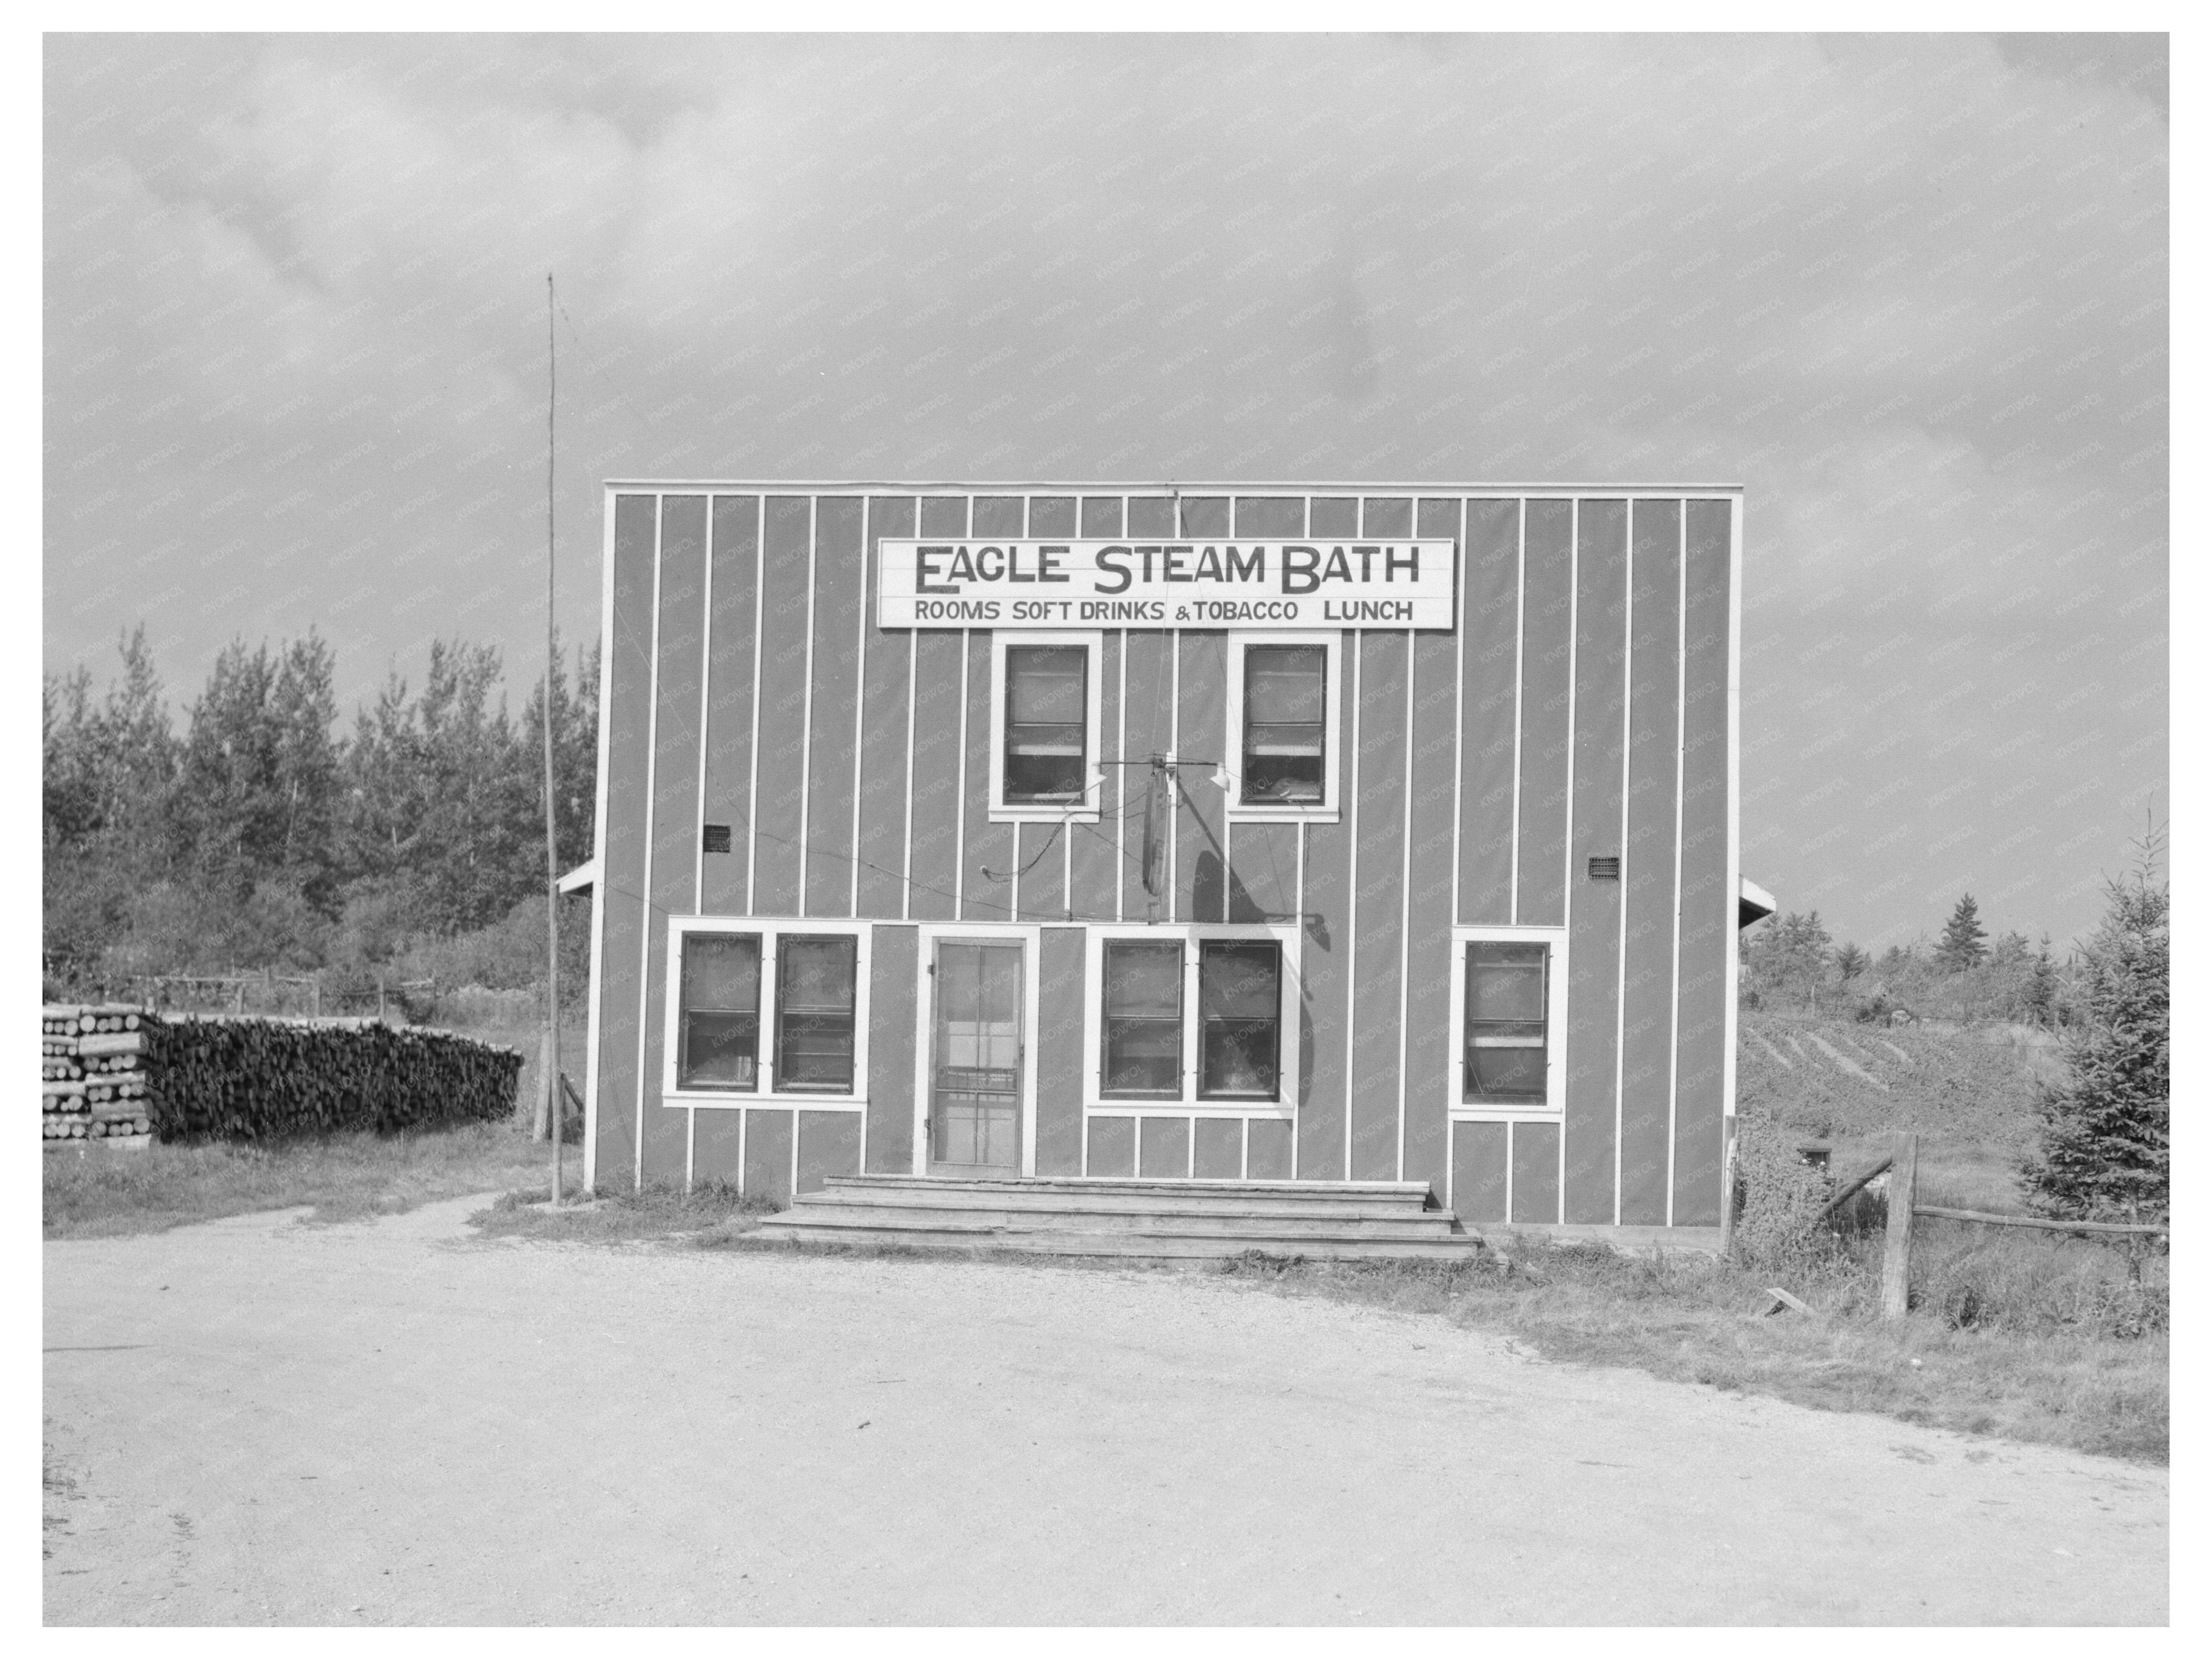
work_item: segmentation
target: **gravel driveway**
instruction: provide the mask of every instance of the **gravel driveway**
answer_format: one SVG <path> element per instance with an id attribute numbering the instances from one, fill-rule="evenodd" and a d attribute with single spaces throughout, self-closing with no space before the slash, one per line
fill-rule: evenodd
<path id="1" fill-rule="evenodd" d="M 131 1238 L 45 1245 L 45 1397 L 49 1461 L 44 1613 L 48 1624 L 2161 1623 L 2167 1618 L 2166 1472 L 1521 1357 L 1500 1338 L 1194 1273 L 483 1242 L 465 1225 L 471 1199 L 367 1223 L 314 1227 L 284 1212 Z"/>

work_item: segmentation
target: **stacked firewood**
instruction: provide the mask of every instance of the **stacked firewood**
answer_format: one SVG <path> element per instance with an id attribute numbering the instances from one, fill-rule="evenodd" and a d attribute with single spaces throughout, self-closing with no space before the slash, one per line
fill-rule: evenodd
<path id="1" fill-rule="evenodd" d="M 523 1057 L 515 1050 L 442 1032 L 395 1027 L 376 1019 L 170 1015 L 123 1006 L 49 1006 L 42 1011 L 44 1135 L 49 1142 L 125 1138 L 281 1139 L 353 1131 L 386 1133 L 511 1116 Z"/>
<path id="2" fill-rule="evenodd" d="M 46 1141 L 125 1140 L 143 1146 L 152 1131 L 155 1104 L 152 1093 L 152 1045 L 160 1021 L 149 1012 L 124 1005 L 48 1006 L 42 1009 L 42 1137 Z"/>
<path id="3" fill-rule="evenodd" d="M 352 1131 L 390 1132 L 508 1117 L 514 1111 L 522 1056 L 512 1048 L 437 1031 L 394 1026 L 369 1018 L 291 1019 L 246 1017 L 174 1017 L 164 1023 L 157 1046 L 161 1110 L 155 1122 L 162 1138 L 282 1139 Z"/>

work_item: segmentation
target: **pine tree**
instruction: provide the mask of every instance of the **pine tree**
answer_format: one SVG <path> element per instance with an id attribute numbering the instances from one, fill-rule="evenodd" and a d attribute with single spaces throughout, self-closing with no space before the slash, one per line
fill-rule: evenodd
<path id="1" fill-rule="evenodd" d="M 1960 971 L 1975 967 L 1986 959 L 1988 952 L 1984 942 L 1985 933 L 1978 921 L 1977 904 L 1971 894 L 1962 896 L 1947 924 L 1936 951 L 1938 963 L 1949 970 Z"/>
<path id="2" fill-rule="evenodd" d="M 2064 1085 L 2045 1087 L 2039 1095 L 2040 1146 L 2022 1168 L 2030 1192 L 2047 1212 L 2075 1218 L 2165 1217 L 2169 1204 L 2169 897 L 2164 884 L 2154 881 L 2148 857 L 2130 877 L 2107 884 L 2107 914 L 2084 951 L 2077 1024 L 2071 1028 L 2064 1050 L 2070 1077 Z"/>
<path id="3" fill-rule="evenodd" d="M 1834 961 L 1839 980 L 1844 983 L 1869 971 L 1872 964 L 1868 954 L 1854 943 L 1847 942 L 1836 949 Z"/>

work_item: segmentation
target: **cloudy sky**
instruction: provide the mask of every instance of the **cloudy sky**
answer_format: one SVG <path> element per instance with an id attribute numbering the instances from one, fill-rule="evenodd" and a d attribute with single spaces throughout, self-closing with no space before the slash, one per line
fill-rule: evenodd
<path id="1" fill-rule="evenodd" d="M 1991 925 L 2069 939 L 2094 922 L 2099 872 L 2119 868 L 2167 764 L 2167 66 L 2161 37 L 371 39 L 47 37 L 45 94 L 45 662 L 110 673 L 118 630 L 144 621 L 173 693 L 187 701 L 222 643 L 321 631 L 337 647 L 347 710 L 392 667 L 416 678 L 435 634 L 499 641 L 518 682 L 542 660 L 546 270 L 561 292 L 561 622 L 573 637 L 597 630 L 599 481 L 607 476 L 1740 481 L 1747 484 L 1743 854 L 1747 874 L 1870 945 L 1932 931 L 1963 889 Z"/>

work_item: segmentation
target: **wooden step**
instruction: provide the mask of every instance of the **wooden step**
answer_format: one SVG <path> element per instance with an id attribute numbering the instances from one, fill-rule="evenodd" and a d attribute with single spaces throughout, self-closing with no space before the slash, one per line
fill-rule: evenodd
<path id="1" fill-rule="evenodd" d="M 1009 1205 L 980 1194 L 962 1203 L 909 1204 L 890 1197 L 871 1201 L 848 1195 L 824 1202 L 820 1194 L 805 1195 L 785 1213 L 814 1226 L 896 1225 L 910 1228 L 986 1226 L 1008 1231 L 1152 1231 L 1231 1236 L 1243 1232 L 1322 1237 L 1429 1237 L 1450 1236 L 1455 1221 L 1449 1211 L 1380 1216 L 1316 1212 L 1280 1206 L 1178 1206 L 1158 1201 L 1135 1207 L 1121 1205 L 1093 1205 L 1070 1198 L 1050 1208 Z"/>
<path id="2" fill-rule="evenodd" d="M 1407 1200 L 1291 1195 L 1264 1192 L 1193 1192 L 1164 1185 L 1137 1190 L 1035 1189 L 997 1185 L 942 1182 L 916 1188 L 883 1188 L 835 1185 L 800 1196 L 798 1202 L 829 1207 L 891 1205 L 916 1211 L 968 1209 L 981 1206 L 1012 1212 L 1048 1214 L 1066 1212 L 1145 1213 L 1164 1208 L 1187 1212 L 1243 1213 L 1259 1212 L 1316 1218 L 1416 1219 L 1445 1213 Z"/>
<path id="3" fill-rule="evenodd" d="M 820 1201 L 886 1201 L 955 1207 L 982 1199 L 1005 1206 L 1046 1210 L 1069 1200 L 1104 1207 L 1143 1207 L 1157 1202 L 1183 1206 L 1255 1203 L 1310 1210 L 1317 1214 L 1437 1214 L 1428 1182 L 1150 1182 L 1146 1179 L 1081 1179 L 1076 1176 L 1012 1176 L 1001 1179 L 923 1175 L 831 1175 L 820 1189 L 805 1196 Z"/>
<path id="4" fill-rule="evenodd" d="M 897 1247 L 969 1254 L 995 1252 L 1156 1259 L 1220 1259 L 1257 1250 L 1268 1255 L 1318 1259 L 1413 1258 L 1464 1261 L 1479 1248 L 1476 1240 L 1461 1235 L 1425 1238 L 1316 1238 L 1296 1232 L 1206 1235 L 1133 1230 L 1103 1231 L 1012 1230 L 971 1225 L 927 1226 L 817 1224 L 790 1211 L 763 1223 L 752 1237 L 765 1243 L 874 1248 Z"/>

